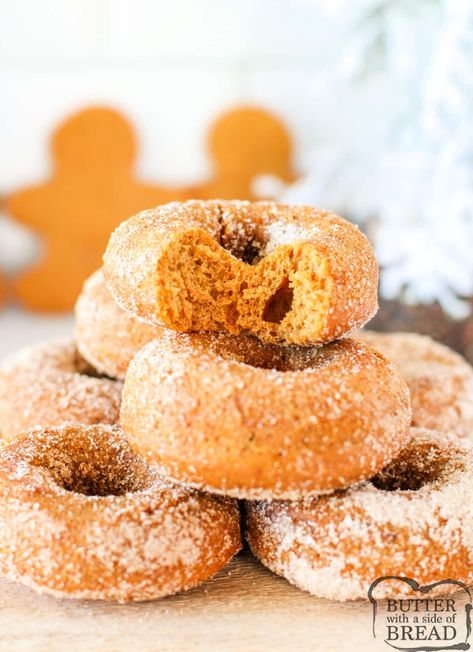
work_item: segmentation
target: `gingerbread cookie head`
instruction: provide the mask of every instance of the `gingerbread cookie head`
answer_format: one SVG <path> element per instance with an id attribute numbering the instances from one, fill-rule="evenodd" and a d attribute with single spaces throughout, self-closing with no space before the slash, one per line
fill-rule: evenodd
<path id="1" fill-rule="evenodd" d="M 59 311 L 72 309 L 84 281 L 101 263 L 101 257 L 111 231 L 124 219 L 142 209 L 183 197 L 178 191 L 140 182 L 133 175 L 136 144 L 133 130 L 125 117 L 110 108 L 96 107 L 83 110 L 69 118 L 57 128 L 52 137 L 51 150 L 53 162 L 53 175 L 45 183 L 19 191 L 10 198 L 9 209 L 15 218 L 33 229 L 43 238 L 43 251 L 41 260 L 17 279 L 15 291 L 22 304 L 31 309 Z"/>
<path id="2" fill-rule="evenodd" d="M 247 199 L 252 200 L 272 197 L 255 196 L 254 180 L 262 176 L 271 176 L 284 183 L 292 183 L 296 178 L 292 165 L 292 143 L 287 128 L 276 116 L 260 108 L 252 107 L 241 107 L 229 111 L 220 116 L 211 128 L 208 141 L 209 154 L 214 164 L 214 178 L 197 191 L 197 195 L 202 198 Z"/>
<path id="3" fill-rule="evenodd" d="M 59 126 L 53 134 L 51 148 L 56 174 L 60 175 L 63 171 L 67 175 L 74 173 L 79 175 L 96 173 L 104 170 L 107 166 L 111 166 L 115 171 L 120 170 L 130 175 L 136 152 L 136 138 L 131 126 L 123 116 L 113 109 L 103 107 L 91 107 L 83 110 L 74 115 Z"/>

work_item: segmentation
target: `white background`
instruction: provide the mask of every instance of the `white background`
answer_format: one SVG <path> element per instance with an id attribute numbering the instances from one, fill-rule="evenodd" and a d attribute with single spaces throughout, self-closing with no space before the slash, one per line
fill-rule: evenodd
<path id="1" fill-rule="evenodd" d="M 467 0 L 181 0 L 0 0 L 0 195 L 45 179 L 49 176 L 48 135 L 58 122 L 84 106 L 103 103 L 125 112 L 137 131 L 140 147 L 135 172 L 141 179 L 184 186 L 206 180 L 211 169 L 204 143 L 207 130 L 223 109 L 252 102 L 276 112 L 286 123 L 294 138 L 295 166 L 306 178 L 284 197 L 290 201 L 309 201 L 362 221 L 376 216 L 380 226 L 375 235 L 376 254 L 384 265 L 381 288 L 384 298 L 394 296 L 407 284 L 410 300 L 428 302 L 438 299 L 452 315 L 466 316 L 457 296 L 473 294 L 473 190 L 472 179 L 473 3 Z M 39 256 L 41 241 L 0 214 L 0 267 L 13 272 Z M 63 320 L 46 321 L 10 312 L 0 315 L 0 354 L 42 334 L 63 329 Z"/>
<path id="2" fill-rule="evenodd" d="M 56 124 L 70 113 L 90 104 L 106 104 L 124 111 L 137 130 L 140 144 L 137 173 L 144 179 L 185 185 L 203 180 L 210 173 L 204 139 L 212 122 L 223 109 L 242 103 L 255 103 L 272 109 L 285 120 L 294 137 L 296 165 L 302 168 L 304 157 L 318 141 L 326 140 L 344 127 L 339 121 L 336 127 L 330 117 L 336 104 L 341 105 L 322 62 L 340 55 L 340 38 L 328 3 L 305 0 L 156 0 L 1 0 L 0 9 L 0 194 L 7 194 L 16 188 L 43 180 L 49 175 L 48 136 Z M 70 317 L 38 317 L 10 309 L 0 313 L 0 356 L 24 343 L 70 331 Z M 4 215 L 0 217 L 0 266 L 13 273 L 40 254 L 40 241 L 24 229 L 15 225 Z"/>

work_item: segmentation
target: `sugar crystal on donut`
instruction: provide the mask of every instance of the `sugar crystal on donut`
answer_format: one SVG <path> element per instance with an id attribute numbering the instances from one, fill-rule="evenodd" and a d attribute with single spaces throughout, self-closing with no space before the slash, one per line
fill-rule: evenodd
<path id="1" fill-rule="evenodd" d="M 267 342 L 306 344 L 329 342 L 350 332 L 366 323 L 376 313 L 378 269 L 372 248 L 364 235 L 353 225 L 332 213 L 307 206 L 290 206 L 264 202 L 215 201 L 176 202 L 140 213 L 122 224 L 112 235 L 104 259 L 104 271 L 108 287 L 120 305 L 146 321 L 180 331 L 225 331 L 234 334 L 250 333 Z"/>
<path id="2" fill-rule="evenodd" d="M 230 499 L 214 497 L 183 488 L 162 477 L 131 449 L 119 429 L 108 426 L 69 425 L 52 428 L 37 428 L 18 436 L 0 451 L 0 572 L 38 591 L 60 597 L 117 601 L 122 602 L 154 599 L 196 586 L 216 573 L 240 548 L 239 512 L 236 503 Z"/>
<path id="3" fill-rule="evenodd" d="M 448 433 L 456 433 L 461 437 L 471 438 L 473 434 L 473 369 L 469 363 L 456 352 L 427 336 L 414 333 L 393 332 L 389 333 L 380 333 L 372 331 L 361 331 L 354 336 L 359 340 L 370 344 L 398 366 L 409 387 L 411 399 L 414 426 L 438 430 Z"/>
<path id="4" fill-rule="evenodd" d="M 411 418 L 408 389 L 395 366 L 369 346 L 346 339 L 322 347 L 280 346 L 262 343 L 258 338 L 205 333 L 179 334 L 170 331 L 142 348 L 130 365 L 125 381 L 121 414 L 121 425 L 133 446 L 175 480 L 213 492 L 244 498 L 297 498 L 321 492 L 328 492 L 373 475 L 389 462 L 399 451 L 406 439 Z"/>
<path id="5" fill-rule="evenodd" d="M 283 501 L 247 503 L 247 538 L 254 553 L 265 565 L 299 587 L 317 596 L 338 600 L 366 599 L 369 586 L 378 577 L 395 575 L 412 577 L 421 585 L 452 577 L 469 585 L 473 580 L 473 515 L 468 498 L 473 488 L 473 449 L 471 444 L 435 431 L 412 428 L 410 441 L 395 460 L 371 480 L 356 484 L 344 491 L 303 501 L 293 502 Z M 377 592 L 378 598 L 405 594 L 411 590 L 406 584 L 393 582 L 380 584 Z M 456 589 L 442 586 L 438 592 Z"/>
<path id="6" fill-rule="evenodd" d="M 100 372 L 114 378 L 124 379 L 125 375 L 130 362 L 134 356 L 145 344 L 161 335 L 165 329 L 157 325 L 147 324 L 118 306 L 108 290 L 104 281 L 102 271 L 98 269 L 86 282 L 76 304 L 75 311 L 76 319 L 74 333 L 75 342 L 80 353 L 91 365 Z"/>
<path id="7" fill-rule="evenodd" d="M 7 358 L 0 366 L 0 437 L 7 439 L 17 433 L 34 426 L 59 425 L 63 423 L 106 424 L 115 424 L 118 420 L 121 399 L 122 383 L 109 378 L 103 377 L 80 356 L 75 345 L 69 340 L 36 344 L 25 348 Z"/>

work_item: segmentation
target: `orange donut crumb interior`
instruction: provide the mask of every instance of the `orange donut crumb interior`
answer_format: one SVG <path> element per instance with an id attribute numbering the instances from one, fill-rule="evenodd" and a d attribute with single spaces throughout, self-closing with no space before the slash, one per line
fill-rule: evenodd
<path id="1" fill-rule="evenodd" d="M 319 334 L 323 330 L 330 297 L 331 283 L 325 261 L 312 248 L 300 243 L 278 246 L 267 255 L 261 254 L 265 243 L 254 240 L 226 242 L 224 235 L 220 243 L 201 228 L 183 233 L 167 248 L 158 265 L 158 276 L 167 280 L 165 284 L 157 283 L 157 306 L 159 315 L 167 327 L 181 331 L 201 331 L 225 330 L 231 333 L 253 332 L 263 339 L 286 339 L 293 342 Z"/>

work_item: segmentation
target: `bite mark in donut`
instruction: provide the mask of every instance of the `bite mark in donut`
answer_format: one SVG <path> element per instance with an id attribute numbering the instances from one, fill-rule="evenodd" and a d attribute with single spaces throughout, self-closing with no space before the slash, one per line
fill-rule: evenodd
<path id="1" fill-rule="evenodd" d="M 173 203 L 139 214 L 121 225 L 112 236 L 104 258 L 104 271 L 109 288 L 121 305 L 146 321 L 160 324 L 177 331 L 226 331 L 233 334 L 250 333 L 265 341 L 306 344 L 331 341 L 349 332 L 372 317 L 377 308 L 377 264 L 371 247 L 363 234 L 354 226 L 332 213 L 305 206 L 223 201 L 192 201 L 183 203 Z"/>
<path id="2" fill-rule="evenodd" d="M 290 285 L 288 277 L 285 277 L 280 286 L 273 295 L 266 302 L 263 313 L 263 320 L 267 322 L 272 322 L 277 324 L 281 323 L 287 313 L 291 310 L 294 297 L 294 290 Z"/>
<path id="3" fill-rule="evenodd" d="M 160 259 L 158 266 L 158 278 L 166 279 L 165 283 L 158 285 L 157 295 L 158 311 L 165 325 L 178 331 L 202 331 L 223 330 L 236 334 L 247 331 L 266 334 L 269 340 L 279 337 L 293 341 L 298 330 L 320 333 L 323 328 L 323 319 L 329 302 L 330 284 L 325 267 L 319 256 L 302 245 L 284 245 L 265 256 L 253 265 L 243 262 L 221 246 L 217 241 L 203 231 L 193 231 L 176 240 Z"/>

